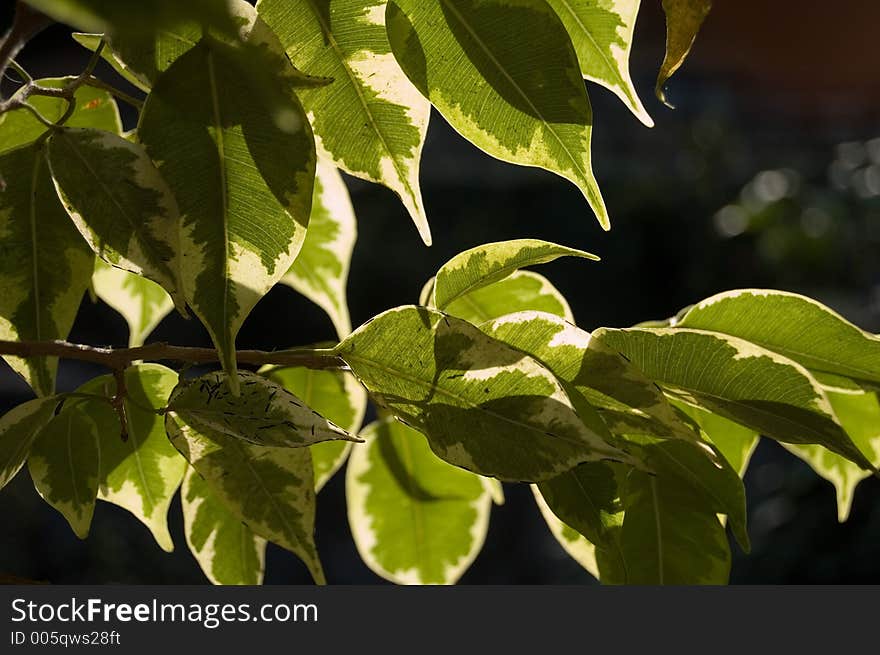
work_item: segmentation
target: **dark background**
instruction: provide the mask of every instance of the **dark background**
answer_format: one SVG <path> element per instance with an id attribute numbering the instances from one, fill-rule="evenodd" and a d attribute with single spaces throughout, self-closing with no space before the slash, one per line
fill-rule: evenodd
<path id="1" fill-rule="evenodd" d="M 422 187 L 436 245 L 425 249 L 397 197 L 383 188 L 348 178 L 360 229 L 349 285 L 350 308 L 355 326 L 388 307 L 416 301 L 422 285 L 450 255 L 481 243 L 511 238 L 537 237 L 596 252 L 603 262 L 559 261 L 541 269 L 567 296 L 581 327 L 622 326 L 671 315 L 682 307 L 717 292 L 738 287 L 771 287 L 804 293 L 823 301 L 866 329 L 880 333 L 880 59 L 875 55 L 880 5 L 856 1 L 717 2 L 689 60 L 668 86 L 676 111 L 661 106 L 650 91 L 663 54 L 664 26 L 659 0 L 644 0 L 637 28 L 632 64 L 633 78 L 657 126 L 646 130 L 608 90 L 589 84 L 595 117 L 594 166 L 612 217 L 613 231 L 603 233 L 576 187 L 544 171 L 500 163 L 472 147 L 434 114 L 422 163 Z M 872 478 L 859 485 L 849 521 L 838 525 L 833 487 L 775 443 L 762 440 L 746 476 L 752 553 L 746 556 L 733 544 L 732 583 L 880 583 L 880 481 Z M 173 504 L 169 519 L 177 548 L 171 556 L 162 552 L 142 525 L 121 509 L 99 502 L 88 541 L 78 541 L 62 517 L 37 497 L 25 470 L 0 495 L 0 573 L 56 583 L 197 583 L 206 581 L 184 543 L 179 505 Z M 506 485 L 507 503 L 493 510 L 487 544 L 462 583 L 589 583 L 594 581 L 551 538 L 526 486 Z M 322 311 L 288 289 L 278 287 L 257 306 L 240 333 L 238 347 L 270 349 L 330 339 L 333 329 Z M 338 474 L 318 496 L 317 541 L 330 583 L 380 583 L 357 556 L 345 519 L 343 476 Z M 34 39 L 19 59 L 32 74 L 43 76 L 80 72 L 87 58 L 58 25 Z M 70 340 L 119 347 L 127 342 L 126 323 L 107 306 L 85 301 Z M 204 329 L 174 314 L 161 324 L 152 338 L 185 345 L 210 345 Z M 267 583 L 308 583 L 305 568 L 288 552 L 269 546 Z M 0 411 L 30 397 L 29 388 L 0 363 Z M 60 369 L 59 388 L 70 390 L 100 371 L 66 361 Z M 102 64 L 101 77 L 117 83 L 117 78 Z"/>

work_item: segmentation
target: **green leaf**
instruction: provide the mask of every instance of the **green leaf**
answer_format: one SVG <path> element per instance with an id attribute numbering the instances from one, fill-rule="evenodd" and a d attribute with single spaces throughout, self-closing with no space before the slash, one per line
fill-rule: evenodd
<path id="1" fill-rule="evenodd" d="M 427 308 L 404 306 L 385 312 L 358 329 L 335 349 L 380 405 L 426 435 L 433 451 L 445 461 L 480 474 L 508 481 L 538 481 L 550 478 L 584 461 L 607 459 L 633 461 L 624 453 L 606 442 L 597 432 L 583 424 L 556 377 L 536 360 L 490 337 L 468 323 Z"/>
<path id="2" fill-rule="evenodd" d="M 709 444 L 674 440 L 656 441 L 650 438 L 640 438 L 641 445 L 637 451 L 648 467 L 658 478 L 664 480 L 674 478 L 676 488 L 690 487 L 692 495 L 698 497 L 707 510 L 717 514 L 724 514 L 729 518 L 733 534 L 745 552 L 751 550 L 747 527 L 745 490 L 739 472 Z"/>
<path id="3" fill-rule="evenodd" d="M 156 364 L 136 364 L 125 371 L 126 393 L 123 405 L 126 422 L 126 433 L 123 438 L 118 415 L 108 401 L 72 399 L 68 401 L 90 417 L 96 425 L 101 456 L 100 479 L 98 498 L 128 510 L 148 528 L 162 549 L 170 553 L 174 548 L 168 527 L 167 515 L 170 504 L 181 482 L 187 466 L 185 461 L 167 439 L 163 420 L 158 411 L 165 406 L 179 378 L 174 371 Z M 110 400 L 116 395 L 116 383 L 111 375 L 94 378 L 77 391 L 101 395 Z"/>
<path id="4" fill-rule="evenodd" d="M 621 545 L 627 564 L 627 584 L 656 585 L 726 584 L 729 578 L 730 554 L 726 533 L 713 508 L 682 479 L 671 475 L 652 475 L 633 469 L 626 480 L 623 498 L 625 513 L 621 534 Z"/>
<path id="5" fill-rule="evenodd" d="M 97 428 L 93 420 L 77 406 L 65 409 L 48 422 L 34 441 L 27 461 L 30 475 L 40 496 L 66 518 L 74 532 L 81 539 L 85 539 L 88 535 L 98 493 L 101 455 Z"/>
<path id="6" fill-rule="evenodd" d="M 192 425 L 184 424 L 173 411 L 166 413 L 166 430 L 171 441 L 209 485 L 224 507 L 256 534 L 293 552 L 306 564 L 314 580 L 323 585 L 325 580 L 314 542 L 315 491 L 311 455 L 308 448 L 276 448 L 257 446 L 218 432 L 211 432 L 210 437 Z"/>
<path id="7" fill-rule="evenodd" d="M 213 372 L 193 379 L 181 381 L 168 399 L 168 410 L 176 415 L 179 422 L 191 425 L 208 438 L 223 435 L 263 447 L 300 447 L 333 440 L 358 441 L 343 429 L 324 418 L 298 398 L 278 384 L 257 374 L 241 371 L 238 375 L 241 393 L 235 396 L 229 379 L 224 372 Z"/>
<path id="8" fill-rule="evenodd" d="M 351 374 L 329 370 L 324 371 L 298 367 L 294 368 L 276 368 L 265 371 L 264 375 L 300 398 L 305 404 L 352 434 L 357 434 L 363 422 L 367 404 L 367 394 L 363 387 L 357 383 Z M 312 453 L 315 476 L 315 487 L 318 492 L 344 463 L 352 447 L 351 442 L 333 441 L 316 444 L 309 447 Z"/>
<path id="9" fill-rule="evenodd" d="M 464 296 L 486 286 L 504 279 L 521 268 L 550 262 L 565 256 L 570 256 L 599 261 L 597 257 L 589 253 L 544 241 L 532 239 L 522 239 L 485 244 L 458 254 L 443 265 L 436 275 L 431 305 L 441 310 L 447 310 L 450 304 Z"/>
<path id="10" fill-rule="evenodd" d="M 135 3 L 121 2 L 117 0 L 26 0 L 28 4 L 45 13 L 55 20 L 88 32 L 107 32 L 120 35 L 152 34 L 186 20 L 195 20 L 203 24 L 233 34 L 236 26 L 229 8 L 229 3 L 215 0 L 188 0 L 184 3 L 177 0 L 141 0 Z"/>
<path id="11" fill-rule="evenodd" d="M 566 552 L 586 570 L 598 579 L 599 575 L 598 565 L 596 559 L 595 546 L 579 533 L 567 525 L 554 514 L 541 494 L 537 485 L 532 485 L 532 490 L 539 509 L 553 536 Z"/>
<path id="12" fill-rule="evenodd" d="M 624 559 L 619 542 L 619 533 L 623 520 L 623 508 L 620 501 L 615 473 L 611 466 L 602 462 L 593 462 L 580 465 L 569 471 L 537 485 L 541 496 L 552 513 L 567 526 L 584 536 L 597 550 L 602 550 L 606 556 L 616 561 L 616 565 L 625 569 Z"/>
<path id="13" fill-rule="evenodd" d="M 144 106 L 139 127 L 140 138 L 170 184 L 180 206 L 183 222 L 181 240 L 183 289 L 186 300 L 209 330 L 227 372 L 236 380 L 235 337 L 252 307 L 288 270 L 303 244 L 310 214 L 315 162 L 314 145 L 308 123 L 292 88 L 293 70 L 289 63 L 266 58 L 279 67 L 263 71 L 275 84 L 267 85 L 264 78 L 250 79 L 244 53 L 207 38 L 174 62 L 157 81 Z"/>
<path id="14" fill-rule="evenodd" d="M 188 546 L 205 574 L 214 585 L 262 585 L 265 565 L 266 540 L 252 532 L 239 518 L 232 514 L 216 496 L 210 485 L 192 467 L 188 467 L 181 490 L 185 532 Z"/>
<path id="15" fill-rule="evenodd" d="M 711 332 L 677 328 L 634 328 L 621 330 L 604 328 L 594 333 L 594 337 L 622 353 L 649 378 L 655 380 L 683 400 L 695 404 L 782 442 L 800 444 L 820 444 L 852 460 L 864 468 L 873 467 L 842 429 L 821 386 L 801 365 L 780 355 L 738 338 Z"/>
<path id="16" fill-rule="evenodd" d="M 751 457 L 757 445 L 760 436 L 757 432 L 702 408 L 671 399 L 671 403 L 677 408 L 684 412 L 697 423 L 706 437 L 718 450 L 729 464 L 742 477 L 746 472 Z"/>
<path id="17" fill-rule="evenodd" d="M 181 294 L 179 214 L 177 205 L 168 186 L 142 147 L 112 133 L 92 129 L 66 128 L 54 133 L 49 142 L 47 155 L 58 195 L 80 232 L 98 256 L 110 264 L 153 280 L 166 289 L 181 311 L 185 311 Z"/>
<path id="18" fill-rule="evenodd" d="M 57 198 L 41 145 L 33 144 L 0 155 L 0 178 L 6 186 L 0 193 L 0 340 L 63 340 L 68 336 L 91 275 L 94 257 L 88 246 L 82 239 Z M 26 359 L 6 356 L 10 365 L 41 397 L 54 394 L 57 358 L 37 357 Z"/>
<path id="19" fill-rule="evenodd" d="M 531 271 L 517 271 L 508 277 L 465 294 L 448 304 L 445 311 L 449 314 L 478 325 L 510 313 L 529 310 L 542 311 L 556 315 L 573 322 L 571 310 L 564 296 L 544 277 Z"/>
<path id="20" fill-rule="evenodd" d="M 547 0 L 549 5 L 556 11 L 568 31 L 580 61 L 581 70 L 585 78 L 605 86 L 617 95 L 643 124 L 651 128 L 654 124 L 641 102 L 631 80 L 629 70 L 629 58 L 640 0 Z"/>
<path id="21" fill-rule="evenodd" d="M 356 545 L 363 560 L 376 574 L 399 584 L 454 584 L 473 562 L 485 541 L 492 500 L 477 476 L 447 464 L 436 457 L 421 434 L 391 418 L 372 424 L 365 429 L 366 444 L 354 449 L 347 469 L 346 490 L 349 522 Z"/>
<path id="22" fill-rule="evenodd" d="M 694 441 L 700 437 L 673 412 L 661 390 L 615 351 L 592 338 L 590 334 L 554 315 L 532 311 L 510 314 L 480 326 L 483 330 L 495 338 L 534 357 L 551 370 L 566 386 L 571 398 L 582 397 L 582 402 L 576 406 L 586 421 L 585 411 L 597 412 L 607 429 L 616 435 L 647 435 L 663 438 L 679 438 Z"/>
<path id="23" fill-rule="evenodd" d="M 173 308 L 173 302 L 170 297 L 160 286 L 145 278 L 105 264 L 102 260 L 96 259 L 92 282 L 93 289 L 98 297 L 122 315 L 129 327 L 129 347 L 141 346 L 163 318 L 169 314 Z"/>
<path id="24" fill-rule="evenodd" d="M 13 479 L 24 464 L 30 452 L 30 448 L 40 432 L 53 417 L 59 401 L 56 397 L 34 399 L 17 406 L 10 410 L 0 418 L 0 490 Z"/>
<path id="25" fill-rule="evenodd" d="M 80 86 L 75 93 L 76 107 L 65 124 L 70 127 L 99 129 L 115 133 L 122 132 L 122 126 L 116 103 L 112 96 L 105 91 L 87 86 Z M 37 118 L 26 109 L 20 108 L 0 115 L 0 153 L 31 143 L 47 132 L 47 128 Z M 68 104 L 66 99 L 39 95 L 30 95 L 27 100 L 43 117 L 52 122 L 58 121 L 66 111 Z M 42 87 L 55 88 L 62 88 L 72 81 L 72 77 L 38 79 L 34 82 Z M 20 90 L 13 98 L 22 93 Z"/>
<path id="26" fill-rule="evenodd" d="M 702 24 L 711 9 L 712 0 L 663 0 L 662 4 L 666 17 L 666 50 L 664 59 L 659 72 L 655 87 L 655 93 L 660 100 L 672 108 L 665 96 L 664 87 L 668 80 L 680 67 L 689 53 Z"/>
<path id="27" fill-rule="evenodd" d="M 591 168 L 590 144 L 592 128 L 592 111 L 581 76 L 577 56 L 562 21 L 544 0 L 440 0 L 431 3 L 418 0 L 389 0 L 386 15 L 388 35 L 395 57 L 409 78 L 458 132 L 489 154 L 504 161 L 547 169 L 573 182 L 581 189 L 604 229 L 611 227 L 606 208 Z"/>
<path id="28" fill-rule="evenodd" d="M 385 28 L 385 0 L 259 0 L 257 12 L 277 34 L 294 64 L 312 74 L 332 78 L 334 83 L 322 88 L 303 90 L 300 95 L 313 126 L 320 149 L 326 152 L 338 167 L 353 175 L 388 187 L 400 197 L 426 244 L 430 245 L 431 238 L 419 185 L 419 163 L 430 114 L 430 106 L 403 73 L 392 54 Z"/>
<path id="29" fill-rule="evenodd" d="M 111 44 L 106 44 L 101 53 L 102 59 L 108 63 L 119 75 L 134 86 L 143 91 L 148 92 L 151 86 L 151 79 L 144 74 L 134 69 L 118 54 Z M 105 35 L 98 33 L 91 33 L 75 32 L 70 35 L 76 42 L 92 52 L 96 51 Z M 171 45 L 179 45 L 181 51 L 175 55 L 165 55 L 171 61 L 191 47 L 195 42 L 188 45 L 175 38 L 165 38 L 160 34 L 156 39 L 156 51 L 160 48 L 159 43 Z M 179 25 L 174 30 L 175 37 L 180 30 Z M 196 40 L 200 37 L 201 31 L 195 36 Z"/>
<path id="30" fill-rule="evenodd" d="M 828 397 L 842 425 L 858 447 L 876 465 L 880 465 L 880 404 L 875 393 L 860 391 L 837 392 L 827 391 Z M 836 490 L 839 522 L 844 522 L 848 518 L 852 504 L 855 489 L 862 480 L 870 476 L 871 472 L 861 469 L 848 460 L 819 446 L 786 445 L 786 448 L 808 463 L 821 476 L 832 483 Z"/>
<path id="31" fill-rule="evenodd" d="M 352 252 L 356 241 L 357 229 L 354 211 L 343 179 L 334 166 L 321 159 L 317 166 L 309 228 L 301 251 L 288 272 L 281 278 L 281 282 L 307 297 L 325 310 L 333 323 L 339 338 L 343 338 L 351 332 L 351 325 L 346 294 L 346 288 Z"/>
<path id="32" fill-rule="evenodd" d="M 678 326 L 723 333 L 752 342 L 795 361 L 813 371 L 835 374 L 880 385 L 880 337 L 865 332 L 815 300 L 796 294 L 774 290 L 744 289 L 719 294 L 704 300 L 687 311 Z"/>

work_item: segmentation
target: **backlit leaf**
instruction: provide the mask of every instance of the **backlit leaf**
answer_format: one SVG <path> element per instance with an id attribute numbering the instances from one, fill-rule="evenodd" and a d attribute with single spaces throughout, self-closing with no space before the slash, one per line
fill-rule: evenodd
<path id="1" fill-rule="evenodd" d="M 459 133 L 492 156 L 513 163 L 544 168 L 569 180 L 580 188 L 605 230 L 611 225 L 592 169 L 590 151 L 592 114 L 576 53 L 562 21 L 544 0 L 389 0 L 386 13 L 388 34 L 394 55 L 412 82 Z"/>
<path id="2" fill-rule="evenodd" d="M 873 464 L 880 465 L 880 408 L 876 394 L 871 392 L 838 392 L 828 391 L 828 397 L 841 423 L 854 442 Z M 821 476 L 833 484 L 836 491 L 839 521 L 843 522 L 848 518 L 852 504 L 855 489 L 860 482 L 871 475 L 871 471 L 865 471 L 846 459 L 819 446 L 786 445 L 786 448 L 808 463 Z"/>
<path id="3" fill-rule="evenodd" d="M 90 417 L 96 425 L 101 456 L 100 479 L 98 498 L 128 510 L 148 528 L 162 549 L 170 553 L 174 547 L 169 531 L 167 516 L 169 507 L 186 470 L 186 462 L 168 441 L 162 416 L 157 411 L 165 406 L 179 378 L 174 371 L 156 364 L 136 364 L 125 371 L 126 391 L 124 410 L 127 434 L 123 437 L 118 415 L 107 401 L 72 399 L 68 401 Z M 110 399 L 116 394 L 116 383 L 112 376 L 107 375 L 92 379 L 80 388 L 80 392 L 98 394 Z"/>
<path id="4" fill-rule="evenodd" d="M 243 322 L 258 300 L 286 273 L 303 244 L 310 214 L 315 161 L 313 139 L 305 116 L 292 88 L 293 69 L 284 58 L 273 58 L 267 49 L 264 64 L 271 65 L 258 80 L 250 78 L 244 52 L 207 38 L 174 62 L 158 79 L 142 111 L 138 135 L 172 187 L 182 214 L 181 240 L 183 289 L 187 302 L 209 330 L 226 370 L 236 382 L 235 338 Z"/>
<path id="5" fill-rule="evenodd" d="M 454 584 L 472 563 L 482 547 L 488 528 L 491 497 L 477 476 L 443 462 L 430 449 L 423 435 L 391 418 L 372 424 L 365 429 L 366 444 L 354 447 L 347 470 L 346 489 L 349 522 L 354 539 L 362 558 L 373 571 L 385 578 L 400 584 Z"/>
<path id="6" fill-rule="evenodd" d="M 530 271 L 517 271 L 508 277 L 465 294 L 448 304 L 444 311 L 452 315 L 477 325 L 497 318 L 510 313 L 529 310 L 547 312 L 574 322 L 570 307 L 562 294 L 545 277 Z"/>
<path id="7" fill-rule="evenodd" d="M 212 432 L 210 438 L 193 426 L 184 423 L 171 411 L 166 414 L 166 430 L 171 441 L 209 485 L 218 500 L 253 532 L 293 552 L 306 564 L 314 580 L 321 585 L 325 580 L 314 542 L 315 491 L 311 457 L 309 448 L 275 448 L 258 446 L 218 432 Z"/>
<path id="8" fill-rule="evenodd" d="M 0 192 L 0 340 L 54 340 L 67 338 L 89 281 L 95 256 L 81 237 L 57 198 L 44 154 L 44 146 L 31 144 L 0 155 L 0 177 L 5 185 Z M 57 358 L 37 357 L 25 359 L 7 356 L 10 365 L 41 397 L 54 394 Z"/>
<path id="9" fill-rule="evenodd" d="M 212 584 L 227 585 L 262 585 L 265 565 L 266 540 L 252 532 L 239 518 L 232 514 L 216 496 L 210 485 L 192 467 L 188 467 L 181 489 L 185 533 L 189 549 Z"/>
<path id="10" fill-rule="evenodd" d="M 184 304 L 181 291 L 179 216 L 178 207 L 168 186 L 142 147 L 112 133 L 92 129 L 66 128 L 54 133 L 49 141 L 48 156 L 53 178 L 59 197 L 78 229 L 97 255 L 110 264 L 153 280 L 165 288 L 183 312 Z"/>
<path id="11" fill-rule="evenodd" d="M 666 53 L 658 75 L 655 87 L 655 92 L 658 98 L 666 104 L 670 106 L 665 96 L 664 87 L 669 78 L 674 74 L 683 63 L 690 51 L 697 34 L 712 5 L 712 0 L 663 0 L 662 5 L 666 15 Z"/>
<path id="12" fill-rule="evenodd" d="M 549 5 L 556 11 L 567 29 L 578 56 L 582 73 L 588 79 L 603 85 L 615 93 L 647 127 L 653 127 L 653 122 L 641 102 L 631 80 L 629 70 L 629 59 L 636 19 L 639 10 L 640 0 L 547 0 Z"/>
<path id="13" fill-rule="evenodd" d="M 582 422 L 556 377 L 534 359 L 490 337 L 468 323 L 427 308 L 404 306 L 385 312 L 358 329 L 335 349 L 377 401 L 406 423 L 427 435 L 432 450 L 442 459 L 468 470 L 509 481 L 541 481 L 567 470 L 581 462 L 608 459 L 632 461 L 625 453 L 614 447 Z"/>
<path id="14" fill-rule="evenodd" d="M 432 300 L 432 306 L 445 311 L 449 305 L 463 296 L 507 277 L 521 268 L 550 262 L 565 256 L 571 256 L 594 260 L 599 260 L 596 256 L 589 253 L 544 241 L 529 239 L 521 239 L 482 245 L 463 252 L 453 257 L 441 267 L 435 278 Z"/>
<path id="15" fill-rule="evenodd" d="M 309 298 L 327 312 L 340 339 L 346 337 L 351 331 L 346 291 L 350 262 L 357 234 L 356 220 L 346 186 L 340 174 L 333 165 L 321 159 L 317 166 L 309 228 L 301 251 L 288 272 L 280 281 Z"/>
<path id="16" fill-rule="evenodd" d="M 31 446 L 44 426 L 52 419 L 59 400 L 55 398 L 39 398 L 24 403 L 13 408 L 0 418 L 0 490 L 11 480 L 12 480 L 24 464 L 30 452 Z"/>
<path id="17" fill-rule="evenodd" d="M 168 294 L 157 284 L 141 276 L 107 265 L 101 259 L 96 259 L 95 271 L 92 277 L 92 285 L 96 295 L 123 316 L 129 326 L 129 348 L 142 345 L 155 328 L 173 309 L 173 302 Z"/>
<path id="18" fill-rule="evenodd" d="M 88 86 L 81 86 L 75 92 L 76 107 L 64 125 L 69 127 L 92 128 L 118 133 L 122 131 L 122 126 L 115 100 L 108 92 Z M 0 114 L 0 152 L 31 143 L 45 133 L 48 129 L 34 115 L 24 108 L 14 110 Z M 32 94 L 27 100 L 46 119 L 53 122 L 58 121 L 67 110 L 68 102 L 62 98 Z M 35 83 L 43 87 L 54 88 L 62 88 L 75 78 L 70 77 L 37 79 Z"/>
<path id="19" fill-rule="evenodd" d="M 588 572 L 598 579 L 599 575 L 598 565 L 596 559 L 595 546 L 579 533 L 567 525 L 556 516 L 547 504 L 540 492 L 537 485 L 532 485 L 534 496 L 540 511 L 554 537 L 564 550 Z"/>
<path id="20" fill-rule="evenodd" d="M 66 408 L 46 424 L 33 443 L 27 460 L 29 473 L 40 496 L 65 517 L 76 535 L 84 540 L 88 535 L 97 497 L 100 472 L 100 450 L 96 425 L 88 415 L 75 406 L 71 409 Z"/>
<path id="21" fill-rule="evenodd" d="M 649 435 L 660 438 L 678 438 L 695 441 L 699 436 L 676 416 L 660 389 L 615 351 L 608 348 L 585 331 L 554 315 L 529 311 L 506 315 L 480 327 L 495 338 L 536 358 L 546 366 L 562 381 L 569 386 L 569 395 L 579 394 L 587 405 L 586 409 L 576 405 L 582 413 L 596 410 L 609 431 L 617 435 Z"/>
<path id="22" fill-rule="evenodd" d="M 192 425 L 208 438 L 223 435 L 259 446 L 282 447 L 300 447 L 333 440 L 357 440 L 343 429 L 324 418 L 298 398 L 278 384 L 259 375 L 243 371 L 238 373 L 241 394 L 234 395 L 228 377 L 222 372 L 212 372 L 196 378 L 183 381 L 175 388 L 168 401 L 168 409 L 176 415 L 178 422 Z"/>
<path id="23" fill-rule="evenodd" d="M 303 400 L 305 404 L 352 434 L 357 434 L 361 428 L 367 404 L 366 390 L 349 373 L 327 370 L 314 370 L 300 367 L 292 368 L 272 368 L 263 374 Z M 318 492 L 345 461 L 352 447 L 351 441 L 330 441 L 311 445 L 315 477 L 315 487 Z"/>
<path id="24" fill-rule="evenodd" d="M 669 475 L 652 475 L 635 470 L 629 472 L 622 497 L 625 511 L 621 535 L 621 546 L 627 563 L 626 582 L 630 584 L 656 585 L 695 584 L 724 584 L 728 582 L 730 567 L 730 551 L 725 531 L 714 510 L 701 495 L 695 494 L 692 487 L 679 478 Z"/>
<path id="25" fill-rule="evenodd" d="M 257 7 L 259 14 L 278 35 L 293 63 L 299 68 L 313 75 L 332 78 L 333 83 L 325 87 L 301 91 L 300 96 L 312 122 L 319 148 L 328 154 L 335 164 L 350 174 L 388 187 L 400 197 L 425 242 L 430 245 L 431 238 L 419 184 L 419 162 L 430 115 L 430 106 L 403 73 L 392 54 L 385 28 L 385 0 L 260 0 Z"/>
<path id="26" fill-rule="evenodd" d="M 728 334 L 751 342 L 782 355 L 813 371 L 829 373 L 880 384 L 880 337 L 863 331 L 830 309 L 812 299 L 796 294 L 774 290 L 744 289 L 719 294 L 704 300 L 687 311 L 678 326 Z"/>
<path id="27" fill-rule="evenodd" d="M 661 384 L 686 402 L 700 406 L 770 437 L 786 443 L 822 445 L 854 461 L 864 468 L 872 468 L 871 464 L 842 429 L 821 386 L 801 365 L 780 355 L 738 338 L 705 331 L 676 328 L 603 329 L 594 332 L 594 337 L 622 353 L 648 377 Z"/>

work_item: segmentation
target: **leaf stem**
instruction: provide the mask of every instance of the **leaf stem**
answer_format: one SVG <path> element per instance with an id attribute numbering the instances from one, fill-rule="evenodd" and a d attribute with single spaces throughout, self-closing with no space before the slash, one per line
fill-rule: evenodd
<path id="1" fill-rule="evenodd" d="M 50 356 L 93 363 L 115 370 L 125 369 L 136 361 L 171 361 L 197 363 L 213 363 L 221 361 L 216 349 L 169 345 L 165 343 L 155 343 L 133 348 L 104 348 L 61 341 L 10 341 L 0 340 L 0 355 L 24 357 Z M 302 367 L 317 370 L 340 370 L 348 368 L 344 362 L 329 349 L 298 348 L 287 350 L 274 351 L 242 350 L 236 353 L 238 362 L 255 366 L 270 365 L 289 367 Z"/>
<path id="2" fill-rule="evenodd" d="M 140 111 L 143 106 L 143 101 L 136 98 L 97 78 L 93 76 L 89 76 L 83 83 L 83 85 L 103 90 Z"/>

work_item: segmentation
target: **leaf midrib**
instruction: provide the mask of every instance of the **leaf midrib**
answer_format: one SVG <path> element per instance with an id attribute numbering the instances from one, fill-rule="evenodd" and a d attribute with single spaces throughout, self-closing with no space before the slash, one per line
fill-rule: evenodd
<path id="1" fill-rule="evenodd" d="M 576 440 L 560 434 L 539 429 L 527 424 L 486 409 L 438 385 L 434 386 L 418 378 L 412 377 L 403 371 L 386 366 L 374 360 L 367 359 L 351 354 L 345 354 L 342 359 L 357 361 L 371 365 L 386 373 L 391 374 L 410 382 L 430 392 L 434 392 L 451 399 L 458 401 L 467 407 L 481 411 L 502 421 L 521 427 L 544 436 L 550 436 L 581 448 L 594 448 L 593 444 Z"/>
<path id="2" fill-rule="evenodd" d="M 565 144 L 559 135 L 526 94 L 497 59 L 482 39 L 476 33 L 455 7 L 450 4 L 449 0 L 440 0 L 455 16 L 507 80 L 531 108 L 542 123 L 554 137 L 575 168 L 578 174 L 585 179 L 589 179 L 589 175 Z"/>
<path id="3" fill-rule="evenodd" d="M 409 182 L 406 172 L 402 169 L 398 158 L 391 149 L 385 136 L 371 111 L 360 86 L 360 82 L 350 67 L 344 53 L 335 38 L 330 26 L 326 22 L 320 11 L 315 5 L 313 0 L 305 0 L 313 13 L 337 58 L 350 81 L 374 131 L 378 137 L 383 148 L 391 160 L 400 182 L 413 199 L 417 197 Z M 381 165 L 377 177 L 381 178 Z"/>

